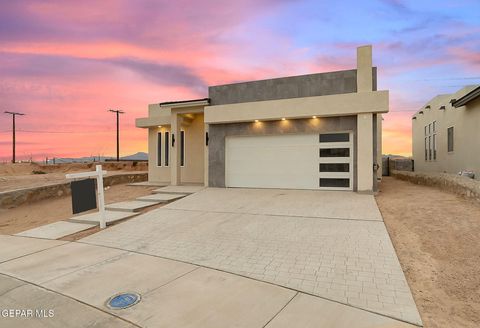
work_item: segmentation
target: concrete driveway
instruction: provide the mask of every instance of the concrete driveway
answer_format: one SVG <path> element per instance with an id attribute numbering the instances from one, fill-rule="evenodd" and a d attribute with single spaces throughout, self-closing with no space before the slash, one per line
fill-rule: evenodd
<path id="1" fill-rule="evenodd" d="M 421 321 L 373 196 L 352 193 L 279 190 L 221 189 L 209 188 L 178 201 L 83 239 L 78 244 L 25 238 L 15 239 L 15 243 L 28 245 L 19 253 L 19 247 L 11 247 L 0 253 L 0 274 L 4 275 L 0 283 L 6 291 L 0 298 L 0 303 L 4 308 L 6 297 L 19 306 L 32 289 L 37 294 L 47 293 L 44 299 L 62 297 L 70 301 L 53 303 L 68 307 L 69 302 L 81 301 L 80 308 L 106 323 L 101 326 L 116 326 L 117 320 L 124 326 L 211 327 L 407 327 L 406 321 L 421 326 Z M 104 305 L 107 298 L 120 291 L 136 291 L 142 295 L 142 302 L 126 310 L 110 310 Z M 0 249 L 5 244 L 12 245 L 12 240 L 0 239 Z M 59 313 L 70 311 L 59 307 Z"/>

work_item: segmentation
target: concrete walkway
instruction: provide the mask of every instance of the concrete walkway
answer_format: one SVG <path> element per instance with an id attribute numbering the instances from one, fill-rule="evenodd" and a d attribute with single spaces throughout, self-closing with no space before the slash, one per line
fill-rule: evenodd
<path id="1" fill-rule="evenodd" d="M 18 233 L 17 236 L 32 237 L 38 238 L 53 239 L 57 239 L 92 228 L 97 226 L 99 224 L 93 223 L 78 223 L 62 221 L 58 221 L 50 224 L 45 225 Z"/>
<path id="2" fill-rule="evenodd" d="M 186 185 L 176 186 L 170 185 L 168 186 L 153 190 L 154 193 L 158 193 L 177 194 L 175 193 L 182 194 L 192 194 L 202 190 L 206 188 L 202 185 Z"/>
<path id="3" fill-rule="evenodd" d="M 138 212 L 149 207 L 161 204 L 165 204 L 176 200 L 182 198 L 196 190 L 197 186 L 174 186 L 172 192 L 163 191 L 149 195 L 137 198 L 137 200 L 120 202 L 109 204 L 105 206 L 105 220 L 107 225 L 130 218 L 138 214 Z M 20 236 L 49 239 L 57 239 L 83 231 L 98 226 L 101 218 L 100 212 L 96 212 L 74 216 L 66 220 L 56 222 L 27 230 L 15 235 Z M 185 193 L 178 192 L 185 189 Z"/>
<path id="4" fill-rule="evenodd" d="M 137 212 L 149 207 L 157 205 L 161 203 L 160 201 L 156 202 L 150 201 L 149 202 L 143 201 L 134 200 L 132 201 L 126 201 L 108 204 L 105 207 L 106 210 L 116 211 L 127 212 Z"/>
<path id="5" fill-rule="evenodd" d="M 138 196 L 137 201 L 151 202 L 160 203 L 168 203 L 168 202 L 176 200 L 186 196 L 186 194 L 170 193 L 155 193 L 155 194 L 139 197 Z"/>
<path id="6" fill-rule="evenodd" d="M 88 326 L 109 327 L 265 327 L 327 327 L 331 328 L 370 327 L 408 327 L 412 326 L 386 317 L 271 284 L 208 268 L 124 250 L 78 243 L 71 243 L 22 237 L 0 236 L 0 309 L 33 309 L 33 316 L 0 318 L 1 327 L 84 327 Z M 141 301 L 132 307 L 121 310 L 111 310 L 105 305 L 109 297 L 123 291 L 136 292 L 141 295 Z M 44 310 L 43 316 L 35 315 L 38 309 Z"/>
<path id="7" fill-rule="evenodd" d="M 87 243 L 112 247 L 178 260 L 224 271 L 289 288 L 368 311 L 419 325 L 422 323 L 403 273 L 373 196 L 344 192 L 327 192 L 287 190 L 218 189 L 209 188 L 107 230 L 82 239 Z"/>

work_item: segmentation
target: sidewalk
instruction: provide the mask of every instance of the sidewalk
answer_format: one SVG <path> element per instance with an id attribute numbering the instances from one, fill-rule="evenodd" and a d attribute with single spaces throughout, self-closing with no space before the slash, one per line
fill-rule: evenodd
<path id="1" fill-rule="evenodd" d="M 278 286 L 199 266 L 123 250 L 77 243 L 8 236 L 0 236 L 0 308 L 53 310 L 54 316 L 45 318 L 0 318 L 1 327 L 37 327 L 41 324 L 51 327 L 84 327 L 95 323 L 103 327 L 270 327 L 329 327 L 333 328 L 368 327 L 415 327 L 389 318 Z M 113 295 L 126 291 L 139 293 L 142 300 L 137 304 L 124 310 L 111 310 L 104 304 Z"/>

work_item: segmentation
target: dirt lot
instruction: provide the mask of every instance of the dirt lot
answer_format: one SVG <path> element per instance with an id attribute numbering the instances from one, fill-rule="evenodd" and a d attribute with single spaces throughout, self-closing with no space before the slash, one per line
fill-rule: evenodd
<path id="1" fill-rule="evenodd" d="M 36 227 L 72 217 L 71 196 L 61 197 L 62 198 L 49 199 L 29 204 L 22 205 L 16 208 L 4 210 L 0 209 L 0 234 L 13 234 Z M 105 192 L 105 200 L 106 204 L 119 201 L 132 200 L 138 197 L 151 194 L 156 187 L 130 186 L 124 184 L 111 186 Z"/>
<path id="2" fill-rule="evenodd" d="M 414 297 L 425 327 L 480 327 L 480 205 L 471 201 L 435 188 L 417 185 L 385 176 L 380 188 L 380 192 L 376 198 Z"/>
<path id="3" fill-rule="evenodd" d="M 68 173 L 89 171 L 94 170 L 97 163 L 93 163 L 83 164 L 79 163 L 48 165 L 43 165 L 32 163 L 18 163 L 14 164 L 0 164 L 0 191 L 4 191 L 23 188 L 42 186 L 48 184 L 57 183 L 65 181 L 65 174 Z M 102 162 L 102 167 L 109 174 L 114 174 L 134 172 L 144 171 L 148 171 L 147 163 L 143 162 L 115 162 Z"/>

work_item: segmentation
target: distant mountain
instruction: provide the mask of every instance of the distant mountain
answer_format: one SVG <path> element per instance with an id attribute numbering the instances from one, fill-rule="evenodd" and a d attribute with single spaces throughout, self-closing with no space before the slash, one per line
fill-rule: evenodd
<path id="1" fill-rule="evenodd" d="M 115 157 L 97 156 L 86 156 L 88 157 L 70 158 L 55 158 L 55 164 L 68 163 L 81 163 L 102 162 L 115 160 Z M 120 158 L 121 160 L 138 161 L 144 161 L 148 160 L 148 154 L 144 152 L 138 152 L 131 155 L 125 156 Z M 53 164 L 53 159 L 49 159 L 48 162 L 49 164 Z"/>
<path id="2" fill-rule="evenodd" d="M 111 159 L 111 157 L 87 156 L 89 157 L 69 158 L 60 158 L 50 159 L 48 160 L 48 164 L 53 164 L 55 161 L 55 164 L 68 163 L 90 163 L 95 161 L 96 162 L 103 162 L 107 159 Z"/>
<path id="3" fill-rule="evenodd" d="M 123 160 L 148 160 L 148 154 L 144 152 L 137 152 L 137 153 L 130 155 L 122 157 L 120 158 Z"/>

